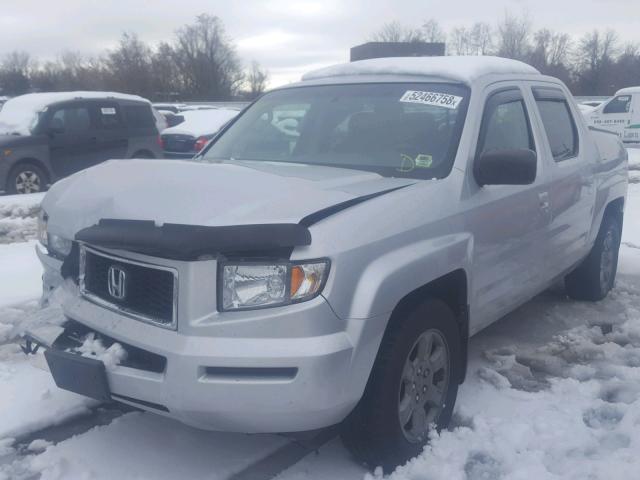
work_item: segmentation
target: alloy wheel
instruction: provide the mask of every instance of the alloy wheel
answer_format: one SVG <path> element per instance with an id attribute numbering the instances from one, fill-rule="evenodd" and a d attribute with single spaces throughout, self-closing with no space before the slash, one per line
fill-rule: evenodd
<path id="1" fill-rule="evenodd" d="M 399 391 L 398 417 L 405 438 L 412 443 L 425 442 L 430 425 L 435 424 L 445 405 L 450 376 L 450 356 L 449 349 L 444 337 L 438 330 L 431 329 L 422 333 L 415 342 L 408 355 L 403 368 Z"/>
<path id="2" fill-rule="evenodd" d="M 15 182 L 16 192 L 21 194 L 36 193 L 41 192 L 41 181 L 40 177 L 36 172 L 29 170 L 25 170 L 17 175 Z"/>

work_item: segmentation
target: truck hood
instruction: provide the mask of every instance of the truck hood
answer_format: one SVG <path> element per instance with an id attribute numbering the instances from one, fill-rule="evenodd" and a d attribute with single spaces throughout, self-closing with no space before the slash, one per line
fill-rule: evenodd
<path id="1" fill-rule="evenodd" d="M 42 206 L 49 216 L 49 231 L 73 239 L 78 231 L 97 224 L 101 219 L 135 220 L 154 221 L 156 225 L 175 224 L 206 226 L 219 226 L 275 223 L 297 223 L 306 216 L 343 202 L 412 184 L 416 180 L 387 178 L 374 173 L 331 167 L 263 162 L 201 163 L 190 161 L 156 160 L 111 160 L 95 167 L 85 170 L 56 183 L 44 198 Z"/>

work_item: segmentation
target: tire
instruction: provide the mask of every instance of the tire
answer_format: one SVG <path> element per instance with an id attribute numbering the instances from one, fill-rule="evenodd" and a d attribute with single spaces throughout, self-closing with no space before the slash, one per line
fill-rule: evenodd
<path id="1" fill-rule="evenodd" d="M 450 308 L 441 300 L 429 299 L 390 325 L 383 339 L 364 394 L 358 405 L 342 425 L 341 436 L 344 444 L 356 459 L 370 468 L 381 466 L 386 473 L 391 472 L 395 467 L 420 454 L 428 439 L 428 419 L 433 418 L 437 431 L 447 427 L 451 419 L 462 371 L 462 361 L 459 330 L 456 318 Z M 421 347 L 428 345 L 429 337 L 433 341 L 430 355 L 420 356 Z M 439 353 L 445 352 L 444 368 L 434 366 Z M 422 371 L 423 367 L 431 365 L 433 371 Z M 426 361 L 421 363 L 420 358 L 428 358 L 431 362 Z M 439 396 L 436 385 L 441 387 L 442 392 Z M 425 399 L 432 405 L 422 405 Z M 422 422 L 422 412 L 426 421 Z"/>
<path id="2" fill-rule="evenodd" d="M 568 295 L 573 299 L 587 301 L 598 301 L 605 298 L 614 285 L 617 268 L 621 234 L 621 224 L 614 214 L 605 214 L 597 238 L 589 254 L 576 269 L 565 277 L 565 288 Z"/>
<path id="3" fill-rule="evenodd" d="M 31 162 L 25 162 L 19 164 L 13 168 L 8 176 L 6 189 L 9 194 L 19 194 L 36 193 L 45 191 L 49 178 L 45 170 L 36 164 Z"/>

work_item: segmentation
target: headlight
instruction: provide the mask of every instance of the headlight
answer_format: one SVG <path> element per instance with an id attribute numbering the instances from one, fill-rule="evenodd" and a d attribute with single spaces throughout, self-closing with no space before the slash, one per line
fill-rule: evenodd
<path id="1" fill-rule="evenodd" d="M 259 263 L 244 262 L 232 263 L 221 263 L 219 267 L 219 307 L 221 311 L 252 309 L 285 305 L 310 300 L 319 294 L 323 287 L 329 271 L 329 260 L 314 260 L 305 262 Z"/>
<path id="2" fill-rule="evenodd" d="M 49 252 L 55 256 L 63 258 L 68 256 L 71 251 L 72 247 L 72 241 L 63 237 L 49 233 L 47 235 L 48 239 L 48 243 L 47 245 Z"/>
<path id="3" fill-rule="evenodd" d="M 46 247 L 50 254 L 56 257 L 63 258 L 69 255 L 72 248 L 72 241 L 65 238 L 48 232 L 48 216 L 44 210 L 41 210 L 38 216 L 38 238 L 41 244 Z"/>

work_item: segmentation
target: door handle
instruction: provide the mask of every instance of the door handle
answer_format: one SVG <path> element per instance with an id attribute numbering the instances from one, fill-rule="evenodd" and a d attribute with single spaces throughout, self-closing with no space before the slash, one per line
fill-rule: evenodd
<path id="1" fill-rule="evenodd" d="M 538 194 L 540 208 L 543 210 L 549 210 L 550 206 L 550 203 L 549 196 L 548 192 L 542 192 Z"/>

